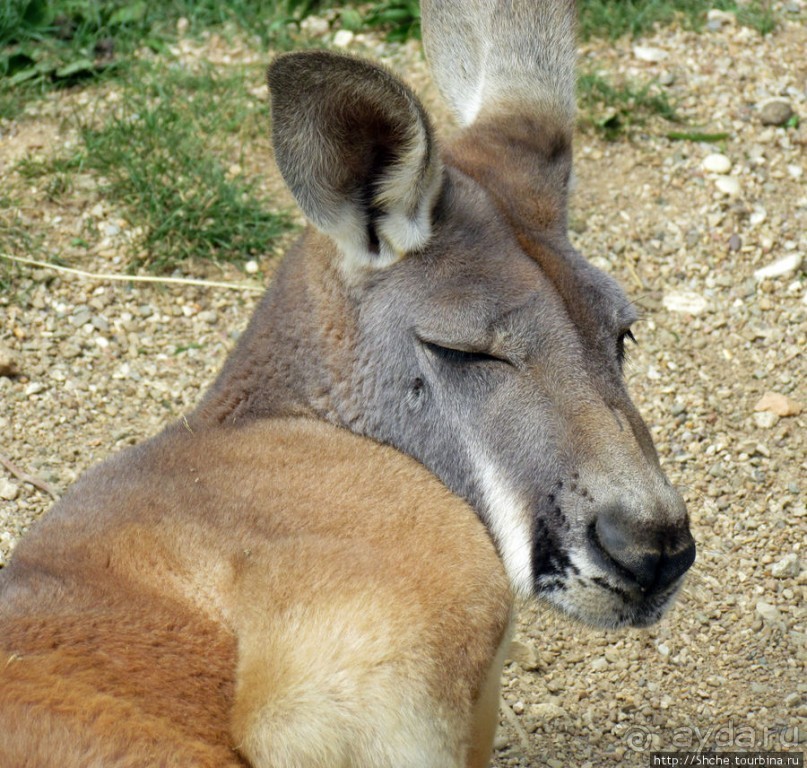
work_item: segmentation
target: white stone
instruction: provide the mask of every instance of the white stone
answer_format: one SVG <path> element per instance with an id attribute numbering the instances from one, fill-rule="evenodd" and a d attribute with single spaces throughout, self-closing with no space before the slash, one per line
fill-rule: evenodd
<path id="1" fill-rule="evenodd" d="M 354 34 L 351 30 L 341 29 L 335 33 L 333 40 L 333 44 L 335 47 L 342 48 L 348 47 L 354 40 Z"/>
<path id="2" fill-rule="evenodd" d="M 212 325 L 218 323 L 218 314 L 213 310 L 206 310 L 198 313 L 198 318 L 202 321 L 208 324 Z"/>
<path id="3" fill-rule="evenodd" d="M 312 37 L 321 37 L 328 33 L 329 29 L 329 24 L 326 19 L 313 15 L 305 18 L 300 24 L 301 30 L 306 34 Z"/>
<path id="4" fill-rule="evenodd" d="M 257 261 L 251 260 L 246 262 L 245 267 L 245 272 L 248 274 L 257 274 L 259 267 Z"/>
<path id="5" fill-rule="evenodd" d="M 708 155 L 703 159 L 702 164 L 703 169 L 710 173 L 725 174 L 731 170 L 732 165 L 731 161 L 726 155 L 719 153 L 713 153 Z"/>
<path id="6" fill-rule="evenodd" d="M 760 600 L 756 604 L 756 611 L 766 623 L 780 623 L 782 618 L 781 613 L 777 607 L 769 603 Z"/>
<path id="7" fill-rule="evenodd" d="M 753 418 L 756 426 L 761 429 L 771 429 L 778 423 L 779 419 L 778 415 L 769 411 L 755 412 Z"/>
<path id="8" fill-rule="evenodd" d="M 731 13 L 717 9 L 710 9 L 707 14 L 707 20 L 710 21 L 716 22 L 721 25 L 724 24 L 734 24 L 736 21 L 736 17 Z"/>
<path id="9" fill-rule="evenodd" d="M 0 482 L 0 498 L 10 501 L 16 499 L 19 494 L 19 486 L 7 479 L 2 479 Z"/>
<path id="10" fill-rule="evenodd" d="M 656 47 L 636 45 L 633 49 L 634 56 L 641 61 L 652 63 L 656 63 L 662 61 L 667 58 L 669 54 L 665 51 Z"/>
<path id="11" fill-rule="evenodd" d="M 682 291 L 669 293 L 663 297 L 662 302 L 663 307 L 671 312 L 682 313 L 694 315 L 701 314 L 706 310 L 708 305 L 706 299 L 699 294 L 689 291 Z"/>
<path id="12" fill-rule="evenodd" d="M 762 280 L 768 278 L 772 278 L 789 275 L 795 272 L 801 265 L 803 257 L 800 253 L 791 253 L 766 266 L 754 271 L 754 276 L 756 280 Z"/>
<path id="13" fill-rule="evenodd" d="M 770 570 L 772 577 L 781 579 L 798 577 L 801 569 L 798 557 L 796 553 L 790 553 L 777 562 L 770 566 Z"/>
<path id="14" fill-rule="evenodd" d="M 740 194 L 741 188 L 738 179 L 732 176 L 720 176 L 715 180 L 715 184 L 718 190 L 725 195 L 733 197 Z"/>
<path id="15" fill-rule="evenodd" d="M 763 208 L 757 206 L 751 214 L 749 218 L 749 223 L 753 226 L 757 226 L 765 221 L 767 217 L 767 211 Z"/>

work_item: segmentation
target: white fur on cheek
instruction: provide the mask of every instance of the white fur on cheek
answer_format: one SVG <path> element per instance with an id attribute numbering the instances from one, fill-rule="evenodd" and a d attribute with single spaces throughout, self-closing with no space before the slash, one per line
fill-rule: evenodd
<path id="1" fill-rule="evenodd" d="M 529 597 L 533 595 L 533 585 L 531 560 L 532 544 L 527 505 L 520 500 L 517 494 L 508 487 L 502 478 L 502 474 L 491 461 L 484 458 L 477 458 L 475 467 L 480 483 L 487 523 L 501 555 L 508 577 L 515 592 L 522 597 Z"/>

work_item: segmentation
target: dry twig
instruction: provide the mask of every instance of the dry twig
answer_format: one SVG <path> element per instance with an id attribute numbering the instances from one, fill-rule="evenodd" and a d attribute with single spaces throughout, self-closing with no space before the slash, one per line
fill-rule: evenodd
<path id="1" fill-rule="evenodd" d="M 53 498 L 58 500 L 59 495 L 55 488 L 41 479 L 35 476 L 24 472 L 5 456 L 0 453 L 0 463 L 18 479 L 35 487 L 51 495 Z"/>

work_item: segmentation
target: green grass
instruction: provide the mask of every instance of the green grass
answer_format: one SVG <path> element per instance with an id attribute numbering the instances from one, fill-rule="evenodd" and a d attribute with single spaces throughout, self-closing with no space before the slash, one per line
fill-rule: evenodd
<path id="1" fill-rule="evenodd" d="M 582 0 L 579 4 L 579 28 L 582 38 L 586 40 L 595 37 L 615 39 L 623 35 L 635 37 L 651 32 L 654 26 L 661 26 L 677 22 L 691 28 L 700 29 L 704 25 L 708 11 L 714 9 L 735 12 L 740 23 L 753 28 L 762 34 L 769 34 L 776 25 L 769 0 L 754 0 L 749 4 L 741 6 L 734 0 L 645 0 Z"/>
<path id="2" fill-rule="evenodd" d="M 100 195 L 118 207 L 137 235 L 129 244 L 129 267 L 168 271 L 190 257 L 239 263 L 268 251 L 277 238 L 291 231 L 289 215 L 274 211 L 271 201 L 261 199 L 253 180 L 228 172 L 233 152 L 267 129 L 267 105 L 244 95 L 245 73 L 216 74 L 209 66 L 194 74 L 180 69 L 155 71 L 143 66 L 125 85 L 118 108 L 111 114 L 77 116 L 81 144 L 71 155 L 24 161 L 17 167 L 22 177 L 47 179 L 46 195 L 53 199 L 70 192 L 72 173 L 92 174 L 98 181 Z"/>
<path id="3" fill-rule="evenodd" d="M 203 142 L 203 137 L 236 132 L 244 121 L 255 115 L 245 101 L 232 97 L 242 89 L 244 80 L 233 77 L 215 78 L 210 71 L 203 75 L 176 75 L 167 83 L 155 78 L 143 92 L 129 92 L 122 108 L 100 128 L 82 126 L 85 166 L 108 180 L 104 194 L 127 208 L 132 223 L 144 230 L 141 238 L 133 244 L 132 265 L 164 270 L 187 258 L 198 257 L 240 262 L 265 251 L 272 241 L 290 228 L 287 216 L 272 212 L 267 201 L 260 200 L 251 181 L 228 175 L 222 163 Z"/>
<path id="4" fill-rule="evenodd" d="M 613 84 L 601 75 L 596 73 L 584 73 L 578 79 L 578 100 L 584 117 L 582 122 L 593 127 L 607 139 L 613 140 L 637 127 L 644 125 L 650 117 L 660 117 L 670 122 L 679 122 L 679 118 L 667 95 L 652 82 L 639 86 L 633 83 Z"/>
<path id="5" fill-rule="evenodd" d="M 418 0 L 386 0 L 373 3 L 367 10 L 362 20 L 367 27 L 379 27 L 387 30 L 387 41 L 401 42 L 411 38 L 420 39 L 421 35 L 421 22 L 420 5 Z"/>
<path id="6" fill-rule="evenodd" d="M 289 44 L 287 25 L 320 8 L 321 0 L 283 0 L 269 4 L 260 0 L 236 0 L 224 3 L 217 0 L 170 0 L 160 3 L 143 0 L 55 0 L 3 0 L 0 4 L 0 117 L 15 117 L 27 102 L 55 87 L 68 87 L 113 76 L 123 76 L 134 53 L 143 47 L 162 54 L 177 39 L 179 19 L 184 19 L 187 34 L 193 37 L 211 29 L 235 30 L 260 38 L 265 45 L 277 48 Z"/>

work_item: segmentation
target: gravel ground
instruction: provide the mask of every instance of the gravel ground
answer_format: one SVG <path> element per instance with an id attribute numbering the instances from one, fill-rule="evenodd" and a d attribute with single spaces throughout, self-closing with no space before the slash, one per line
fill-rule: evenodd
<path id="1" fill-rule="evenodd" d="M 650 750 L 803 750 L 807 734 L 807 678 L 805 674 L 805 592 L 807 588 L 807 488 L 805 356 L 807 329 L 805 145 L 807 141 L 807 36 L 804 5 L 792 2 L 782 9 L 777 30 L 765 39 L 716 14 L 703 34 L 668 28 L 640 41 L 590 42 L 581 48 L 583 68 L 642 82 L 657 77 L 690 127 L 731 135 L 722 145 L 673 141 L 663 136 L 672 126 L 652 121 L 630 138 L 608 144 L 589 131 L 577 137 L 577 183 L 571 219 L 575 244 L 601 267 L 619 277 L 644 312 L 628 371 L 632 391 L 653 432 L 666 469 L 689 503 L 700 554 L 679 603 L 665 621 L 649 630 L 609 633 L 571 624 L 538 605 L 525 606 L 503 684 L 502 728 L 497 739 L 495 766 L 551 766 L 650 765 Z M 61 492 L 86 467 L 153 433 L 195 404 L 246 323 L 257 297 L 254 293 L 192 287 L 136 285 L 78 278 L 26 267 L 0 302 L 0 454 Z M 21 192 L 20 222 L 45 238 L 46 247 L 72 257 L 68 241 L 91 218 L 107 235 L 78 266 L 97 271 L 118 271 L 120 216 L 87 182 L 85 193 L 57 205 L 18 178 L 12 164 L 22 156 L 49 151 L 73 139 L 59 118 L 70 103 L 105 98 L 103 90 L 55 96 L 17 120 L 0 124 L 0 179 Z M 47 493 L 0 467 L 0 564 L 52 500 Z M 349 49 L 380 54 L 395 68 L 405 70 L 431 106 L 435 98 L 416 45 L 395 46 L 342 36 Z M 269 149 L 261 145 L 251 156 L 282 205 L 290 204 L 271 169 Z M 187 45 L 182 55 L 220 57 L 222 41 L 214 39 L 200 49 Z M 196 265 L 203 276 L 243 283 L 240 273 Z M 258 57 L 247 45 L 227 51 L 230 61 Z M 801 128 L 776 126 L 789 109 L 801 116 Z M 267 278 L 274 262 L 267 257 L 251 279 Z"/>

